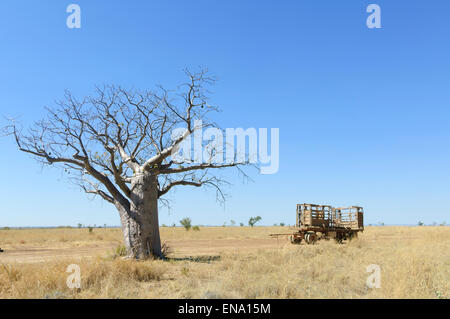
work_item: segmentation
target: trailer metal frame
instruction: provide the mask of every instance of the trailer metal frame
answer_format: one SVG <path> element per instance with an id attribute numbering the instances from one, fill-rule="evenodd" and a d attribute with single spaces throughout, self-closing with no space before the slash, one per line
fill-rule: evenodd
<path id="1" fill-rule="evenodd" d="M 328 240 L 333 239 L 340 244 L 345 240 L 350 240 L 357 237 L 358 233 L 364 231 L 363 218 L 363 208 L 359 206 L 340 207 L 336 208 L 329 205 L 322 205 L 305 203 L 303 204 L 297 204 L 296 215 L 296 224 L 295 231 L 289 234 L 271 234 L 272 237 L 284 236 L 288 236 L 292 244 L 300 244 L 303 240 L 307 244 L 314 244 L 317 240 L 324 239 Z"/>

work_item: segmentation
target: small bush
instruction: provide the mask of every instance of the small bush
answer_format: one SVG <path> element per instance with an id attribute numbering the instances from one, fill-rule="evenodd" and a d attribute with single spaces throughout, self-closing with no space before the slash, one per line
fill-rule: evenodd
<path id="1" fill-rule="evenodd" d="M 261 216 L 255 216 L 257 217 L 252 217 L 250 218 L 248 223 L 250 227 L 251 226 L 252 227 L 263 218 L 259 217 Z"/>
<path id="2" fill-rule="evenodd" d="M 200 227 L 198 226 L 193 226 L 192 229 L 194 231 L 200 231 Z"/>
<path id="3" fill-rule="evenodd" d="M 118 245 L 117 247 L 113 249 L 112 255 L 112 259 L 117 259 L 115 258 L 123 257 L 127 255 L 127 250 L 125 246 L 123 245 Z"/>
<path id="4" fill-rule="evenodd" d="M 181 220 L 180 223 L 186 230 L 187 231 L 189 231 L 190 230 L 192 226 L 191 225 L 191 219 L 189 218 L 185 218 Z"/>
<path id="5" fill-rule="evenodd" d="M 171 248 L 168 244 L 164 242 L 161 247 L 161 251 L 162 255 L 164 258 L 168 258 L 171 253 L 172 255 L 172 251 L 173 252 Z"/>
<path id="6" fill-rule="evenodd" d="M 188 268 L 184 266 L 184 267 L 181 268 L 181 273 L 182 275 L 187 277 L 188 276 L 190 271 L 189 268 Z"/>

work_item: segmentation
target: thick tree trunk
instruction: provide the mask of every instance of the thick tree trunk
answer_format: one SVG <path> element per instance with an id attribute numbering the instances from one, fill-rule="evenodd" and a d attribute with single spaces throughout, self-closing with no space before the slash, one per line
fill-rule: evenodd
<path id="1" fill-rule="evenodd" d="M 126 248 L 130 256 L 136 259 L 144 259 L 153 257 L 158 258 L 162 257 L 159 228 L 158 215 L 158 191 L 157 178 L 154 174 L 145 173 L 133 177 L 131 186 L 132 191 L 131 202 L 129 209 L 122 206 L 118 205 Z"/>

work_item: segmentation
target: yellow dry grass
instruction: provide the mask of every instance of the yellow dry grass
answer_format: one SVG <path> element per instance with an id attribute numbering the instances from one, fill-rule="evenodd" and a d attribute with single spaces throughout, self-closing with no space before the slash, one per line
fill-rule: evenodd
<path id="1" fill-rule="evenodd" d="M 0 229 L 0 243 L 1 247 L 7 247 L 11 246 L 16 247 L 36 247 L 49 246 L 53 247 L 67 244 L 68 242 L 73 247 L 108 241 L 118 243 L 122 242 L 121 234 L 121 230 L 116 228 L 94 228 L 91 234 L 87 228 L 77 229 L 79 228 L 54 228 L 52 229 L 14 229 L 4 230 Z"/>
<path id="2" fill-rule="evenodd" d="M 0 244 L 4 246 L 11 245 L 26 245 L 39 246 L 58 245 L 69 242 L 72 245 L 87 245 L 106 241 L 118 243 L 122 242 L 122 234 L 120 228 L 96 228 L 90 233 L 87 228 L 62 228 L 44 229 L 12 229 L 6 230 L 0 229 Z M 201 231 L 196 231 L 192 230 L 188 231 L 180 227 L 161 227 L 160 232 L 163 240 L 183 240 L 228 239 L 265 238 L 270 234 L 289 231 L 290 227 L 200 227 Z"/>
<path id="3" fill-rule="evenodd" d="M 450 227 L 390 227 L 370 227 L 354 241 L 342 245 L 336 244 L 332 241 L 322 241 L 315 245 L 292 245 L 284 241 L 274 248 L 241 251 L 238 246 L 220 253 L 220 258 L 210 258 L 206 256 L 195 258 L 179 258 L 175 255 L 167 261 L 133 261 L 107 256 L 106 251 L 103 257 L 89 258 L 61 258 L 42 263 L 0 263 L 0 297 L 5 298 L 448 298 L 450 294 Z M 71 245 L 75 247 L 89 243 L 120 243 L 120 229 L 96 229 L 89 235 L 87 229 L 54 229 L 50 230 L 0 230 L 0 247 Z M 187 232 L 180 228 L 161 228 L 163 240 L 181 241 L 186 240 L 224 239 L 267 238 L 268 234 L 288 231 L 287 227 L 213 227 L 203 228 L 198 232 Z M 81 289 L 70 290 L 66 284 L 67 275 L 66 269 L 69 264 L 78 264 L 81 269 Z M 381 288 L 368 288 L 365 283 L 368 276 L 366 269 L 371 263 L 381 266 Z"/>

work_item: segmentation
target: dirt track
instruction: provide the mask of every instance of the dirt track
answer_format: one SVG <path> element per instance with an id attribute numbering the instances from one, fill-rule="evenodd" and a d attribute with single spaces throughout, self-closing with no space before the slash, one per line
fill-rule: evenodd
<path id="1" fill-rule="evenodd" d="M 110 242 L 80 247 L 74 247 L 69 245 L 55 248 L 47 247 L 5 247 L 5 251 L 0 254 L 0 263 L 10 263 L 14 262 L 25 263 L 29 263 L 69 258 L 105 256 L 112 251 L 117 244 Z M 237 250 L 241 251 L 250 250 L 255 250 L 263 248 L 275 248 L 288 242 L 281 238 L 277 240 L 268 238 L 266 239 L 227 239 L 205 240 L 188 240 L 166 241 L 174 257 L 199 256 L 206 256 L 204 255 L 217 256 L 224 252 Z"/>

